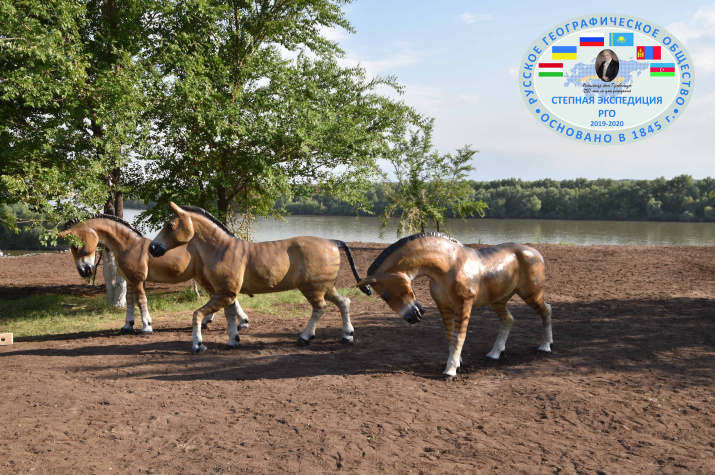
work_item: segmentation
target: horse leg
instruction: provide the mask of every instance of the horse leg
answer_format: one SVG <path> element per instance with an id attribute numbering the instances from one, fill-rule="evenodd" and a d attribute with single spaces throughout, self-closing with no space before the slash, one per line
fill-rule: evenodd
<path id="1" fill-rule="evenodd" d="M 551 352 L 551 345 L 553 344 L 552 327 L 552 310 L 551 306 L 543 301 L 543 291 L 539 291 L 525 298 L 522 297 L 525 302 L 541 316 L 543 325 L 543 330 L 542 343 L 538 350 L 547 353 Z"/>
<path id="2" fill-rule="evenodd" d="M 444 379 L 450 380 L 456 377 L 457 371 L 461 363 L 461 353 L 465 338 L 466 338 L 467 328 L 471 312 L 472 304 L 471 299 L 463 302 L 461 308 L 457 311 L 453 312 L 454 317 L 453 321 L 454 323 L 450 345 L 450 351 L 446 368 L 442 375 Z"/>
<path id="3" fill-rule="evenodd" d="M 302 292 L 311 304 L 313 308 L 313 311 L 309 322 L 305 330 L 299 337 L 297 341 L 298 345 L 303 346 L 308 346 L 310 342 L 315 336 L 315 332 L 318 322 L 326 309 L 326 305 L 323 294 L 312 292 L 310 293 Z"/>
<path id="4" fill-rule="evenodd" d="M 213 322 L 215 315 L 214 313 L 210 313 L 203 318 L 201 324 L 202 329 L 207 329 L 209 324 Z M 213 295 L 214 292 L 213 287 L 208 284 L 208 282 L 201 280 L 199 283 L 207 292 L 209 295 Z M 197 280 L 193 280 L 194 291 L 198 300 L 200 300 L 200 292 L 198 291 Z"/>
<path id="5" fill-rule="evenodd" d="M 231 295 L 226 293 L 222 294 L 219 293 L 212 296 L 209 302 L 194 312 L 192 322 L 192 351 L 195 353 L 206 350 L 206 346 L 202 344 L 201 326 L 199 322 L 201 321 L 203 317 L 211 313 L 214 313 L 223 307 L 224 308 L 235 298 L 235 294 Z"/>
<path id="6" fill-rule="evenodd" d="M 237 300 L 223 308 L 227 320 L 228 328 L 228 342 L 226 346 L 227 349 L 232 349 L 238 347 L 240 343 L 240 339 L 237 328 L 236 321 L 240 307 Z"/>
<path id="7" fill-rule="evenodd" d="M 341 296 L 333 286 L 325 295 L 325 299 L 336 305 L 340 311 L 343 325 L 343 335 L 341 341 L 342 344 L 351 344 L 354 340 L 354 329 L 351 323 L 349 312 L 351 302 L 349 298 Z"/>
<path id="8" fill-rule="evenodd" d="M 142 328 L 139 332 L 143 335 L 148 335 L 153 333 L 151 318 L 148 309 L 146 293 L 143 282 L 141 282 L 137 285 L 132 286 L 134 290 L 135 298 L 139 307 L 142 321 Z"/>
<path id="9" fill-rule="evenodd" d="M 501 353 L 505 350 L 505 346 L 508 336 L 513 325 L 514 319 L 507 307 L 508 299 L 502 301 L 493 303 L 491 306 L 499 317 L 500 323 L 500 329 L 497 338 L 491 351 L 485 356 L 489 359 L 495 361 L 499 360 Z"/>
<path id="10" fill-rule="evenodd" d="M 250 328 L 249 327 L 249 320 L 247 314 L 243 310 L 237 299 L 235 302 L 236 311 L 239 318 L 238 331 Z"/>
<path id="11" fill-rule="evenodd" d="M 122 334 L 126 334 L 133 333 L 133 329 L 135 322 L 135 296 L 133 286 L 127 282 L 126 303 L 126 314 L 125 323 L 123 327 L 121 327 L 120 332 Z"/>

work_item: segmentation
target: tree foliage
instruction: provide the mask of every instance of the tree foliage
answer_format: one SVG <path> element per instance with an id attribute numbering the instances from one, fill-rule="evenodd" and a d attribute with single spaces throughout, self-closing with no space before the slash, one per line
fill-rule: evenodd
<path id="1" fill-rule="evenodd" d="M 265 1 L 238 1 L 192 0 L 167 6 L 151 55 L 166 79 L 156 85 L 154 116 L 156 135 L 162 138 L 151 149 L 145 169 L 134 169 L 144 200 L 157 199 L 158 206 L 144 215 L 149 222 L 160 222 L 169 200 L 201 206 L 225 221 L 238 214 L 249 225 L 253 216 L 281 213 L 272 206 L 281 195 L 299 193 L 309 184 L 327 194 L 336 194 L 355 204 L 364 199 L 357 191 L 375 172 L 375 160 L 386 146 L 384 131 L 405 116 L 407 107 L 375 92 L 380 85 L 400 90 L 393 78 L 366 78 L 363 68 L 340 66 L 337 60 L 341 52 L 337 45 L 324 37 L 320 29 L 330 27 L 351 28 L 343 16 L 341 0 Z"/>
<path id="2" fill-rule="evenodd" d="M 143 115 L 145 70 L 141 57 L 147 35 L 147 2 L 139 0 L 125 2 L 66 0 L 0 0 L 0 16 L 3 26 L 0 36 L 0 135 L 0 203 L 23 202 L 43 220 L 53 221 L 55 226 L 72 217 L 80 217 L 101 209 L 121 215 L 123 183 L 121 169 L 146 142 L 146 124 Z M 15 224 L 8 213 L 2 220 L 12 228 Z"/>
<path id="3" fill-rule="evenodd" d="M 482 216 L 487 203 L 472 200 L 473 192 L 466 179 L 469 173 L 474 170 L 471 161 L 477 152 L 467 145 L 457 150 L 456 154 L 441 155 L 434 149 L 432 139 L 434 120 L 418 121 L 419 129 L 407 131 L 407 124 L 392 130 L 393 147 L 388 156 L 396 181 L 389 194 L 390 203 L 382 212 L 383 232 L 390 217 L 398 216 L 397 236 L 425 231 L 426 227 L 434 225 L 438 232 L 444 223 L 448 213 L 463 218 L 476 214 Z"/>

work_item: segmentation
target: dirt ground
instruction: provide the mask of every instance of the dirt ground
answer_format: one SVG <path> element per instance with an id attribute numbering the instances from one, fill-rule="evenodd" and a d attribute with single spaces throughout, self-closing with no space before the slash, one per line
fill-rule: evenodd
<path id="1" fill-rule="evenodd" d="M 209 351 L 194 355 L 190 351 L 190 314 L 176 314 L 155 323 L 153 336 L 119 335 L 120 318 L 114 331 L 72 334 L 35 339 L 18 338 L 12 346 L 0 347 L 2 390 L 0 397 L 0 473 L 196 473 L 229 472 L 272 473 L 562 473 L 715 473 L 715 247 L 572 246 L 537 245 L 547 264 L 546 300 L 553 305 L 554 353 L 544 357 L 535 352 L 541 337 L 541 319 L 517 298 L 509 305 L 516 319 L 502 362 L 488 363 L 484 358 L 496 338 L 499 320 L 490 308 L 474 309 L 463 354 L 467 366 L 453 383 L 440 380 L 448 354 L 442 324 L 424 280 L 417 280 L 416 292 L 428 315 L 419 325 L 409 326 L 376 297 L 353 299 L 352 316 L 357 338 L 353 346 L 342 346 L 339 315 L 334 306 L 323 318 L 311 347 L 299 348 L 294 342 L 308 321 L 309 307 L 305 304 L 305 318 L 284 318 L 248 311 L 252 327 L 242 335 L 240 350 L 225 350 L 226 324 L 221 314 L 203 337 Z M 3 300 L 51 292 L 90 294 L 102 292 L 84 287 L 67 253 L 0 259 L 0 312 Z M 350 243 L 362 273 L 385 246 L 380 244 Z M 345 262 L 337 284 L 345 287 L 355 284 Z M 172 289 L 167 286 L 148 284 L 148 296 Z"/>

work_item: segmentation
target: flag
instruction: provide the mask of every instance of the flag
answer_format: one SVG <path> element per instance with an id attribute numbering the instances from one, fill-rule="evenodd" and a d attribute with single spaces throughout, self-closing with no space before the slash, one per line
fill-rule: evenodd
<path id="1" fill-rule="evenodd" d="M 675 63 L 650 63 L 650 77 L 675 77 Z"/>
<path id="2" fill-rule="evenodd" d="M 580 46 L 604 46 L 604 36 L 592 36 L 588 37 L 582 36 L 580 38 Z"/>
<path id="3" fill-rule="evenodd" d="M 637 46 L 637 60 L 661 60 L 661 46 Z"/>
<path id="4" fill-rule="evenodd" d="M 577 46 L 552 46 L 552 60 L 577 60 Z"/>
<path id="5" fill-rule="evenodd" d="M 563 63 L 538 63 L 539 71 L 539 77 L 563 77 Z"/>
<path id="6" fill-rule="evenodd" d="M 633 33 L 610 33 L 609 36 L 611 46 L 634 46 L 634 37 Z"/>

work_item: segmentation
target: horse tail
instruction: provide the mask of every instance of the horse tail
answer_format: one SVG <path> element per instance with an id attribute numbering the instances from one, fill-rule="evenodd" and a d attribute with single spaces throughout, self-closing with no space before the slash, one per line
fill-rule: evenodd
<path id="1" fill-rule="evenodd" d="M 351 251 L 349 247 L 345 242 L 338 240 L 333 240 L 339 248 L 344 250 L 348 259 L 353 274 L 356 280 L 356 282 L 360 282 L 362 279 L 355 265 L 353 257 Z M 364 285 L 359 287 L 360 290 L 367 295 L 373 294 L 369 285 Z"/>

